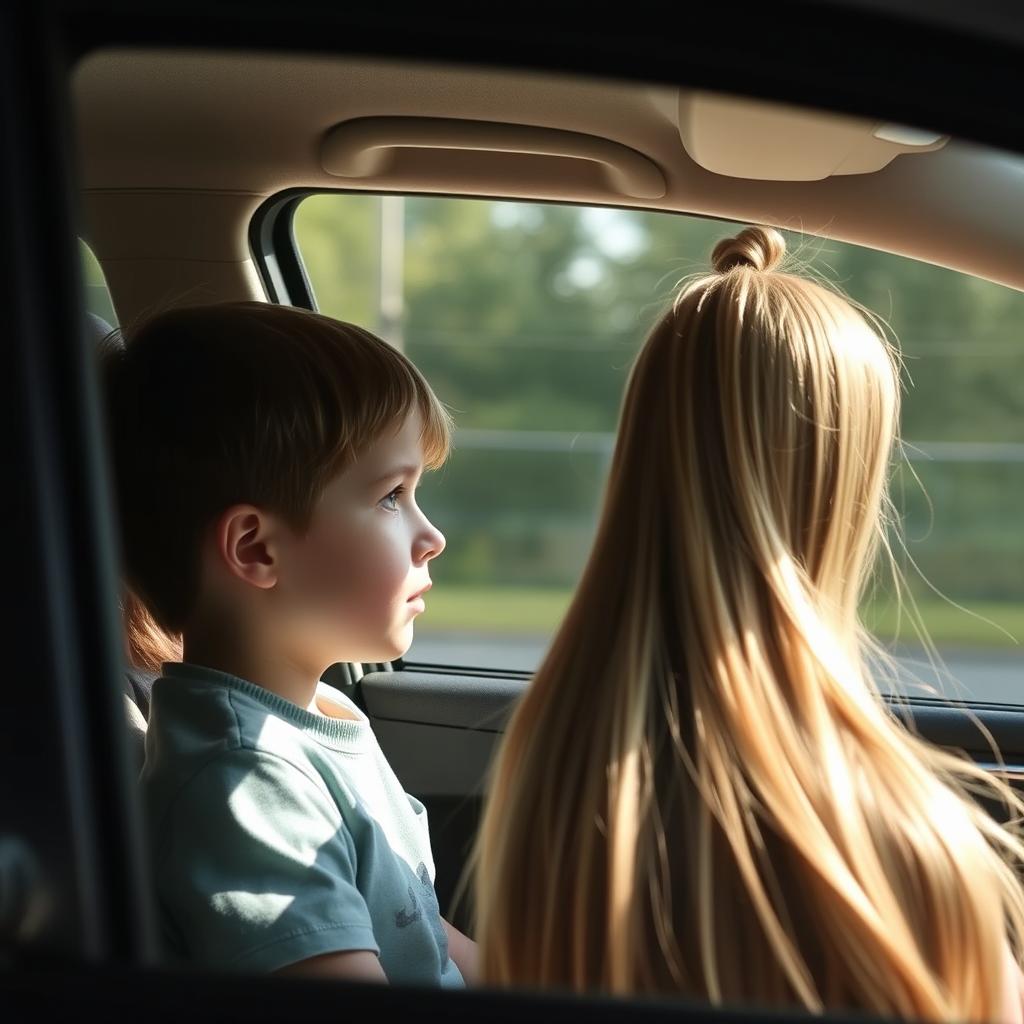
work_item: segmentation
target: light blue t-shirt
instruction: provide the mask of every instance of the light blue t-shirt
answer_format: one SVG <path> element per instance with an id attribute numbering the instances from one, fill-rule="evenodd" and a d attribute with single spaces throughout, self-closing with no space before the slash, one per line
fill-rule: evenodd
<path id="1" fill-rule="evenodd" d="M 450 956 L 433 884 L 434 873 L 425 808 L 402 788 L 383 755 L 364 714 L 340 693 L 321 683 L 315 703 L 321 713 L 303 709 L 245 680 L 196 665 L 168 664 L 154 685 L 141 783 L 150 829 L 153 874 L 167 950 L 176 959 L 213 968 L 271 971 L 317 955 L 350 950 L 376 951 L 390 983 L 462 986 L 464 981 Z M 333 718 L 342 708 L 355 718 Z"/>

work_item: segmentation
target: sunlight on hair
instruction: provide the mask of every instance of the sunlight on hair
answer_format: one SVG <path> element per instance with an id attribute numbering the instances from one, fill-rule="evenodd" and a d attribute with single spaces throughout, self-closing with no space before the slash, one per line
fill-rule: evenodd
<path id="1" fill-rule="evenodd" d="M 924 743 L 883 702 L 877 676 L 897 680 L 896 663 L 858 618 L 861 602 L 885 566 L 898 607 L 927 641 L 921 617 L 899 572 L 896 554 L 906 548 L 889 493 L 898 447 L 902 359 L 885 323 L 785 254 L 784 238 L 771 228 L 748 228 L 714 246 L 712 269 L 686 278 L 651 331 L 630 376 L 597 536 L 577 592 L 537 675 L 513 715 L 493 769 L 489 802 L 474 854 L 478 929 L 484 978 L 491 983 L 630 993 L 674 993 L 722 1004 L 857 1010 L 921 1020 L 1001 1020 L 1004 972 L 991 967 L 1019 957 L 1024 936 L 1023 847 L 1015 824 L 998 825 L 972 797 L 987 796 L 1020 820 L 1024 806 L 1007 784 L 964 758 Z"/>

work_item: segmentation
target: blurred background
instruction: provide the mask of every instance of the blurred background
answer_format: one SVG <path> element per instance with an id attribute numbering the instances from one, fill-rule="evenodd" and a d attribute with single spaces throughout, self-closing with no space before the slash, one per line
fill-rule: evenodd
<path id="1" fill-rule="evenodd" d="M 406 351 L 456 417 L 455 451 L 446 467 L 422 480 L 419 503 L 448 537 L 447 551 L 433 566 L 434 585 L 407 662 L 532 671 L 536 667 L 580 573 L 594 530 L 628 368 L 646 333 L 684 276 L 706 270 L 711 248 L 737 225 L 700 218 L 599 208 L 422 197 L 382 197 L 333 193 L 308 197 L 295 217 L 295 238 L 321 312 L 366 326 Z M 864 609 L 866 622 L 900 659 L 909 691 L 1020 704 L 1024 697 L 1024 344 L 1024 294 L 962 274 L 840 242 L 788 234 L 788 250 L 891 324 L 905 358 L 903 429 L 906 459 L 892 482 L 907 541 L 901 564 L 920 615 L 942 659 L 932 665 L 907 612 L 901 613 L 884 575 Z M 99 268 L 84 252 L 91 310 L 113 320 Z"/>

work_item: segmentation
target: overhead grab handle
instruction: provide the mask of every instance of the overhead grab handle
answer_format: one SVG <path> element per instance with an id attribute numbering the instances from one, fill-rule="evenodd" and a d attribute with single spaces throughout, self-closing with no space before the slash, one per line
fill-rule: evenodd
<path id="1" fill-rule="evenodd" d="M 334 176 L 351 179 L 369 178 L 385 172 L 394 150 L 421 149 L 526 155 L 589 161 L 599 166 L 609 186 L 622 195 L 640 199 L 662 198 L 666 192 L 665 179 L 659 167 L 646 156 L 624 145 L 596 136 L 559 129 L 458 119 L 402 117 L 368 117 L 343 122 L 329 131 L 322 145 L 321 160 L 324 171 Z"/>

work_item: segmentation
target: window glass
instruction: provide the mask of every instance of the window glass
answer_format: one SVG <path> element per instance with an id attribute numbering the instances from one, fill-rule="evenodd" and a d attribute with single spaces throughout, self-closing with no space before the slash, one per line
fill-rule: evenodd
<path id="1" fill-rule="evenodd" d="M 736 231 L 736 225 L 701 218 L 600 208 L 422 197 L 408 198 L 324 194 L 307 198 L 296 211 L 295 236 L 321 312 L 372 328 L 411 355 L 457 418 L 456 448 L 448 465 L 423 481 L 421 503 L 448 538 L 448 549 L 432 568 L 436 583 L 407 662 L 533 670 L 559 620 L 589 550 L 614 437 L 618 410 L 632 357 L 681 277 L 706 269 L 713 242 Z M 1024 294 L 955 272 L 853 245 L 789 235 L 788 249 L 892 324 L 905 355 L 907 385 L 902 426 L 908 461 L 895 480 L 894 495 L 905 520 L 906 552 L 901 561 L 920 612 L 948 670 L 938 682 L 951 695 L 1020 703 L 1024 617 Z M 883 586 L 864 610 L 868 621 L 914 675 L 936 682 L 909 618 Z"/>

